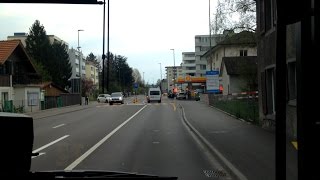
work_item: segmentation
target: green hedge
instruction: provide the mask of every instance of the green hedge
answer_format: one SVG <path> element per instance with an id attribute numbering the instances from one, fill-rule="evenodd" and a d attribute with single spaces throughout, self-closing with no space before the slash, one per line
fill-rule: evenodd
<path id="1" fill-rule="evenodd" d="M 217 108 L 227 112 L 238 117 L 256 124 L 259 122 L 258 102 L 257 99 L 238 99 L 236 100 L 226 100 L 214 101 L 213 106 Z"/>

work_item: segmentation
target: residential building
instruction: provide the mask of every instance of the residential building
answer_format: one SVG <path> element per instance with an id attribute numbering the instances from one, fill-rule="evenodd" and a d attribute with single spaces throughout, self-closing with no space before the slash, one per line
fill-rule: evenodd
<path id="1" fill-rule="evenodd" d="M 243 92 L 248 92 L 257 91 L 258 86 L 257 77 L 257 56 L 239 56 L 237 57 L 223 57 L 222 60 L 220 71 L 221 82 L 222 92 L 223 95 L 238 94 L 242 93 Z"/>
<path id="2" fill-rule="evenodd" d="M 21 40 L 22 43 L 25 48 L 26 46 L 26 42 L 25 42 L 27 38 L 28 34 L 29 33 L 21 32 L 15 32 L 13 36 L 7 36 L 7 40 Z M 69 48 L 69 47 L 68 43 L 62 40 L 58 37 L 54 35 L 47 35 L 47 36 L 49 39 L 50 44 L 52 44 L 56 42 L 59 42 L 66 45 L 68 50 Z"/>
<path id="3" fill-rule="evenodd" d="M 320 67 L 314 62 L 318 60 L 320 31 L 319 26 L 319 5 L 318 1 L 311 0 L 297 1 L 290 1 L 290 7 L 287 1 L 282 1 L 278 0 L 268 1 L 256 1 L 257 28 L 256 32 L 258 41 L 258 63 L 259 97 L 259 113 L 260 123 L 266 128 L 275 130 L 276 147 L 275 151 L 277 164 L 283 164 L 276 167 L 276 171 L 277 179 L 320 179 L 317 166 L 313 166 L 320 160 L 320 147 L 314 145 L 314 138 L 320 137 L 318 112 L 319 106 L 315 105 L 319 100 L 316 85 L 317 73 Z M 288 168 L 287 163 L 294 164 L 296 168 Z M 294 146 L 285 146 L 285 144 L 293 144 Z M 290 177 L 295 174 L 294 178 Z"/>
<path id="4" fill-rule="evenodd" d="M 81 78 L 85 78 L 86 76 L 86 71 L 85 58 L 82 53 L 82 52 L 77 50 L 73 48 L 70 48 L 68 54 L 69 52 L 69 59 L 72 69 L 72 74 L 70 78 L 71 83 L 71 87 L 70 92 L 77 93 L 81 92 L 80 91 L 79 86 L 80 88 L 79 80 L 80 74 L 81 72 Z"/>
<path id="5" fill-rule="evenodd" d="M 182 52 L 182 72 L 183 72 L 182 76 L 185 77 L 189 75 L 190 76 L 195 76 L 196 72 L 196 67 L 195 52 Z"/>
<path id="6" fill-rule="evenodd" d="M 259 92 L 261 92 L 259 96 L 259 116 L 262 126 L 268 129 L 274 129 L 276 124 L 276 78 L 277 80 L 276 71 L 276 67 L 277 61 L 285 61 L 286 67 L 285 73 L 281 74 L 287 78 L 284 87 L 286 90 L 286 133 L 289 138 L 294 140 L 297 139 L 297 76 L 298 78 L 297 69 L 297 64 L 298 54 L 301 54 L 301 22 L 294 22 L 285 25 L 285 46 L 284 48 L 285 58 L 281 59 L 277 59 L 277 53 L 276 49 L 277 45 L 277 20 L 278 16 L 276 16 L 277 7 L 272 3 L 268 1 L 257 1 L 257 35 L 259 40 L 258 43 L 258 68 Z M 299 15 L 300 11 L 297 11 L 295 15 Z"/>
<path id="7" fill-rule="evenodd" d="M 219 34 L 211 35 L 211 45 L 210 42 L 210 36 L 208 35 L 196 35 L 195 38 L 195 59 L 196 69 L 195 76 L 196 76 L 200 77 L 205 76 L 207 68 L 207 63 L 206 59 L 201 57 L 202 56 L 207 52 L 210 48 L 211 47 L 215 46 L 218 42 L 222 41 L 226 33 L 222 34 Z"/>
<path id="8" fill-rule="evenodd" d="M 237 89 L 237 88 L 230 89 L 230 81 L 226 82 L 223 82 L 223 77 L 221 71 L 223 58 L 228 57 L 239 57 L 239 58 L 233 58 L 234 60 L 237 59 L 245 61 L 249 61 L 253 57 L 257 56 L 257 48 L 256 37 L 255 33 L 247 31 L 243 31 L 239 33 L 231 33 L 226 35 L 224 40 L 218 43 L 204 54 L 202 58 L 207 60 L 207 71 L 214 70 L 219 72 L 219 80 L 220 88 L 223 89 L 223 94 L 229 94 L 236 91 L 233 91 Z M 241 57 L 248 57 L 248 60 L 243 60 L 244 58 L 240 58 Z M 236 81 L 232 81 L 233 83 Z"/>
<path id="9" fill-rule="evenodd" d="M 1 109 L 5 111 L 12 111 L 14 107 L 28 112 L 40 110 L 40 98 L 41 93 L 40 88 L 38 84 L 41 80 L 40 75 L 36 71 L 27 53 L 20 40 L 9 40 L 5 41 L 0 41 L 0 95 L 1 93 L 0 99 Z"/>
<path id="10" fill-rule="evenodd" d="M 257 48 L 256 37 L 255 33 L 247 31 L 241 31 L 243 32 L 231 34 L 226 36 L 225 39 L 214 46 L 202 56 L 202 58 L 207 60 L 206 61 L 207 70 L 213 70 L 220 71 L 220 69 L 223 57 L 229 57 L 250 56 L 257 56 Z"/>
<path id="11" fill-rule="evenodd" d="M 92 81 L 94 85 L 94 89 L 99 89 L 99 71 L 95 64 L 92 62 L 91 61 L 87 61 L 85 65 L 86 72 L 85 73 L 86 78 L 91 80 Z"/>
<path id="12" fill-rule="evenodd" d="M 179 77 L 183 75 L 182 66 L 168 66 L 164 68 L 166 68 L 167 90 L 168 89 L 169 92 L 171 90 L 172 91 L 174 87 L 174 78 L 176 83 L 178 78 Z M 176 86 L 177 88 L 177 85 Z"/>

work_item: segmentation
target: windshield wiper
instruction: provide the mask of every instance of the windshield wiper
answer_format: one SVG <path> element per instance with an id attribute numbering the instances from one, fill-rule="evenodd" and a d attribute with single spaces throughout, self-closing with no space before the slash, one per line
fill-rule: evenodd
<path id="1" fill-rule="evenodd" d="M 152 175 L 144 174 L 130 173 L 124 172 L 104 171 L 94 171 L 90 170 L 86 171 L 78 170 L 75 170 L 71 171 L 47 171 L 31 172 L 31 178 L 43 178 L 47 179 L 47 178 L 51 179 L 56 178 L 114 178 L 112 179 L 121 178 L 128 178 L 132 179 L 136 178 L 149 179 L 179 179 L 176 177 L 167 177 Z"/>

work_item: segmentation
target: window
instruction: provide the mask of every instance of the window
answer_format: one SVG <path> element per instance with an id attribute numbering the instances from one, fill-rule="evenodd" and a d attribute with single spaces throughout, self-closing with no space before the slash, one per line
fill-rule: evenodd
<path id="1" fill-rule="evenodd" d="M 37 92 L 28 92 L 27 95 L 28 102 L 28 106 L 38 106 L 39 97 L 39 93 Z"/>
<path id="2" fill-rule="evenodd" d="M 260 10 L 259 17 L 259 26 L 260 32 L 264 32 L 265 30 L 265 8 L 264 3 L 265 5 L 265 0 L 259 0 L 261 1 L 257 1 L 257 8 L 258 6 Z"/>
<path id="3" fill-rule="evenodd" d="M 296 62 L 291 62 L 289 63 L 288 64 L 288 80 L 287 78 L 288 82 L 287 81 L 288 85 L 288 96 L 289 100 L 297 99 L 296 98 L 296 87 L 297 89 L 296 82 Z"/>
<path id="4" fill-rule="evenodd" d="M 200 37 L 196 37 L 195 40 L 196 43 L 199 43 L 201 38 Z"/>
<path id="5" fill-rule="evenodd" d="M 202 46 L 200 47 L 200 51 L 208 51 L 210 47 Z"/>
<path id="6" fill-rule="evenodd" d="M 240 50 L 240 56 L 247 56 L 247 50 Z"/>
<path id="7" fill-rule="evenodd" d="M 275 110 L 275 93 L 274 95 L 275 89 L 274 90 L 275 85 L 274 72 L 274 68 L 271 68 L 266 70 L 266 107 L 267 105 L 266 111 L 267 109 L 267 114 L 274 114 Z"/>
<path id="8" fill-rule="evenodd" d="M 206 70 L 206 65 L 200 65 L 200 70 Z"/>
<path id="9" fill-rule="evenodd" d="M 95 70 L 93 69 L 95 68 L 91 67 L 91 71 Z"/>
<path id="10" fill-rule="evenodd" d="M 150 95 L 160 95 L 160 91 L 150 91 Z"/>

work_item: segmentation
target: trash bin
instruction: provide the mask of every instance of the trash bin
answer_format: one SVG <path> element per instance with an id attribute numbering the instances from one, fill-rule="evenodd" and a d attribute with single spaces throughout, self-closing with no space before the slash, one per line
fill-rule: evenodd
<path id="1" fill-rule="evenodd" d="M 5 112 L 13 112 L 13 101 L 11 100 L 6 100 L 8 101 L 4 101 L 4 105 L 3 110 Z"/>
<path id="2" fill-rule="evenodd" d="M 41 101 L 41 110 L 45 110 L 45 101 Z"/>
<path id="3" fill-rule="evenodd" d="M 57 99 L 57 105 L 58 109 L 60 107 L 62 107 L 62 98 L 59 96 Z"/>
<path id="4" fill-rule="evenodd" d="M 200 100 L 200 96 L 199 93 L 195 93 L 195 100 L 198 101 Z"/>

